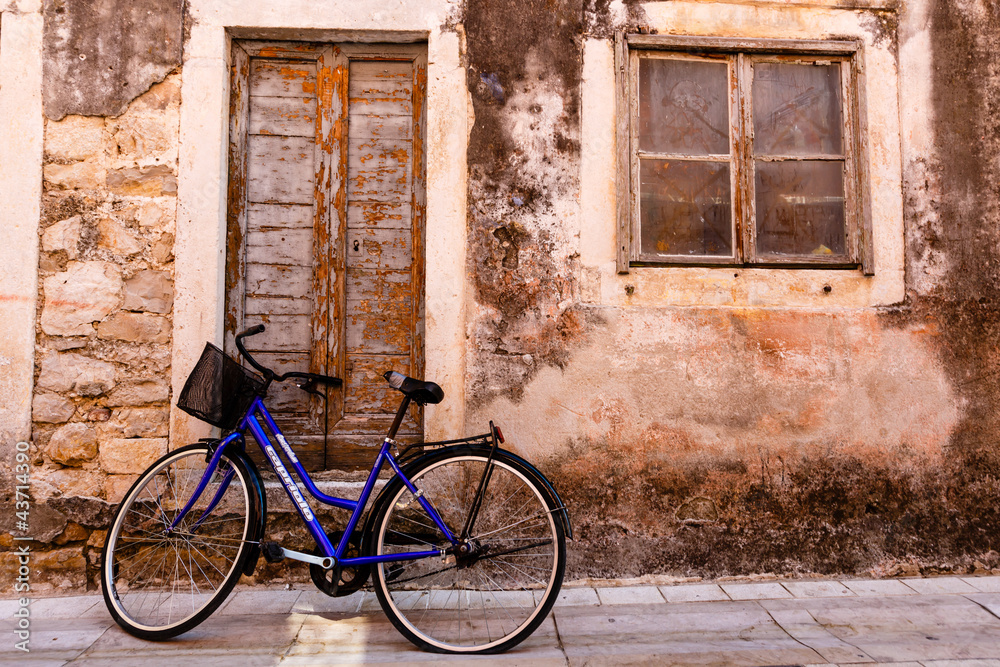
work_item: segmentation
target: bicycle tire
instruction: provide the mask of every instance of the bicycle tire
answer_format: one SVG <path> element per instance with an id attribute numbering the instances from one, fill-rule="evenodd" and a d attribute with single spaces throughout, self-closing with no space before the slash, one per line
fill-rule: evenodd
<path id="1" fill-rule="evenodd" d="M 175 530 L 168 535 L 166 529 L 193 493 L 208 464 L 209 450 L 205 444 L 194 444 L 177 449 L 163 456 L 145 471 L 127 492 L 114 517 L 102 552 L 101 573 L 104 600 L 115 622 L 131 635 L 148 640 L 164 640 L 181 634 L 198 625 L 222 604 L 240 578 L 249 554 L 251 532 L 256 520 L 255 486 L 248 467 L 241 457 L 223 453 L 219 467 L 198 500 Z M 204 511 L 213 500 L 229 470 L 233 472 L 223 494 L 211 512 L 197 525 Z"/>
<path id="2" fill-rule="evenodd" d="M 470 540 L 479 557 L 465 560 L 452 553 L 446 557 L 381 563 L 373 567 L 373 584 L 380 603 L 389 620 L 407 639 L 423 650 L 441 653 L 480 654 L 505 652 L 530 636 L 545 619 L 559 593 L 565 568 L 565 533 L 539 474 L 511 453 L 495 450 L 493 468 Z M 409 465 L 406 476 L 439 513 L 450 530 L 457 536 L 462 530 L 491 452 L 489 446 L 461 445 L 437 451 Z M 378 555 L 435 549 L 446 550 L 451 546 L 398 476 L 389 483 L 371 530 L 369 551 Z"/>

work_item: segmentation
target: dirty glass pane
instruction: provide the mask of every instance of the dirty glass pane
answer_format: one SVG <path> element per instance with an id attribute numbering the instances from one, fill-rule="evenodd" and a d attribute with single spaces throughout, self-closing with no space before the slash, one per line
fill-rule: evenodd
<path id="1" fill-rule="evenodd" d="M 728 65 L 724 62 L 711 62 L 654 58 L 639 58 L 639 147 L 641 151 L 690 155 L 728 155 L 730 142 L 728 79 Z"/>
<path id="2" fill-rule="evenodd" d="M 641 255 L 686 256 L 732 256 L 732 237 L 729 163 L 717 162 L 645 160 L 640 161 L 640 189 Z"/>
<path id="3" fill-rule="evenodd" d="M 843 161 L 799 161 L 763 162 L 757 161 L 756 166 L 756 193 L 757 249 L 759 254 L 805 256 L 846 255 L 846 241 Z"/>
<path id="4" fill-rule="evenodd" d="M 841 86 L 840 64 L 836 63 L 822 65 L 773 63 L 755 63 L 753 80 L 754 150 L 756 155 L 785 155 L 790 156 L 823 155 L 842 155 Z"/>

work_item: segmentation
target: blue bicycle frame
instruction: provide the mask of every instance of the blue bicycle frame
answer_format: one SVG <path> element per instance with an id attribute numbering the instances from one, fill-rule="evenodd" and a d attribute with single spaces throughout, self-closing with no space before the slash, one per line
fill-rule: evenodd
<path id="1" fill-rule="evenodd" d="M 352 534 L 366 506 L 380 471 L 385 463 L 389 465 L 452 545 L 458 545 L 459 541 L 434 508 L 423 496 L 404 473 L 390 450 L 394 443 L 388 436 L 384 440 L 360 496 L 357 501 L 326 495 L 316 487 L 263 403 L 259 396 L 254 401 L 241 421 L 238 428 L 219 443 L 194 494 L 171 524 L 169 531 L 176 527 L 197 501 L 218 469 L 223 452 L 228 446 L 244 439 L 244 432 L 249 429 L 278 477 L 291 501 L 325 557 L 334 558 L 336 563 L 347 567 L 394 561 L 411 560 L 444 555 L 444 550 L 432 550 L 375 556 L 362 556 L 351 558 L 342 558 Z M 307 491 L 319 502 L 352 511 L 351 516 L 338 545 L 332 545 L 308 502 L 299 489 L 275 447 L 268 431 L 273 435 Z M 223 496 L 234 474 L 234 470 L 228 469 L 214 496 L 193 526 L 199 526 L 210 514 Z"/>

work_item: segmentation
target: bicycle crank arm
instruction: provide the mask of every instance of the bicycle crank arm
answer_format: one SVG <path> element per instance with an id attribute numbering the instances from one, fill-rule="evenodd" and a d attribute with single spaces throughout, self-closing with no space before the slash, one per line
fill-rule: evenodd
<path id="1" fill-rule="evenodd" d="M 334 567 L 336 560 L 331 557 L 323 557 L 299 552 L 284 548 L 273 542 L 263 543 L 263 554 L 268 562 L 277 562 L 285 558 L 303 562 L 318 566 L 324 569 L 330 569 Z"/>

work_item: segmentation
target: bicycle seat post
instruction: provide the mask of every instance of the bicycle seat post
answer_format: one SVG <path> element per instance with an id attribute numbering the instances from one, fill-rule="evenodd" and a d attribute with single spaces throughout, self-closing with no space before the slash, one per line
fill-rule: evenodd
<path id="1" fill-rule="evenodd" d="M 404 395 L 401 403 L 393 422 L 390 427 L 388 434 L 386 438 L 391 441 L 395 439 L 395 437 L 407 410 L 411 400 L 410 396 Z"/>

